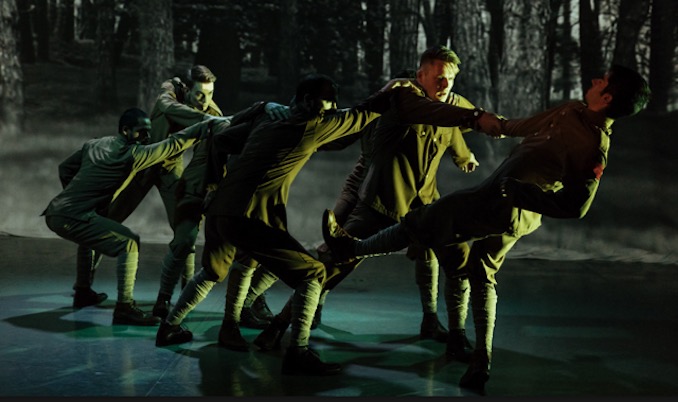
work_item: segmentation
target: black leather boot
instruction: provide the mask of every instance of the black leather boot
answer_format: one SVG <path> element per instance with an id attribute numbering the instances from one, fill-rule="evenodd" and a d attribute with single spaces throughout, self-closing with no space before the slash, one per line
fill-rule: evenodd
<path id="1" fill-rule="evenodd" d="M 168 315 L 171 308 L 170 298 L 171 297 L 163 294 L 158 294 L 156 302 L 152 310 L 152 315 L 158 317 L 162 319 L 166 319 Z"/>
<path id="2" fill-rule="evenodd" d="M 331 254 L 332 261 L 336 265 L 340 265 L 352 262 L 356 259 L 354 247 L 358 239 L 351 236 L 337 223 L 333 211 L 328 209 L 324 212 L 322 220 L 322 232 L 323 238 Z"/>
<path id="3" fill-rule="evenodd" d="M 341 372 L 341 366 L 336 363 L 326 363 L 321 360 L 316 352 L 306 347 L 301 348 L 292 346 L 287 349 L 282 364 L 282 374 L 287 375 L 298 375 L 317 376 L 334 375 Z"/>
<path id="4" fill-rule="evenodd" d="M 489 380 L 490 372 L 490 363 L 491 359 L 487 351 L 483 350 L 474 350 L 472 354 L 470 363 L 467 370 L 460 380 L 460 387 L 472 390 L 481 394 L 484 394 L 485 383 Z"/>
<path id="5" fill-rule="evenodd" d="M 290 323 L 282 320 L 279 316 L 275 316 L 271 322 L 255 339 L 253 343 L 263 351 L 275 350 L 280 349 L 282 338 Z"/>
<path id="6" fill-rule="evenodd" d="M 154 326 L 160 324 L 161 320 L 160 318 L 147 313 L 138 308 L 133 300 L 131 303 L 123 303 L 117 302 L 113 314 L 113 324 L 125 325 Z"/>
<path id="7" fill-rule="evenodd" d="M 156 341 L 155 343 L 157 347 L 167 346 L 175 344 L 179 344 L 189 342 L 193 339 L 193 333 L 179 325 L 172 325 L 164 321 L 160 325 L 156 337 Z"/>
<path id="8" fill-rule="evenodd" d="M 241 311 L 240 325 L 243 327 L 255 329 L 265 329 L 269 325 L 270 321 L 263 320 L 257 317 L 253 312 L 252 308 L 243 307 Z"/>
<path id="9" fill-rule="evenodd" d="M 259 319 L 265 321 L 269 322 L 273 319 L 274 315 L 268 306 L 265 298 L 265 294 L 261 294 L 256 298 L 252 304 L 251 309 L 254 316 Z"/>
<path id="10" fill-rule="evenodd" d="M 439 320 L 436 313 L 425 313 L 422 320 L 420 328 L 420 339 L 432 339 L 438 342 L 442 343 L 447 342 L 448 332 Z"/>
<path id="11" fill-rule="evenodd" d="M 242 336 L 238 323 L 233 321 L 223 320 L 218 337 L 218 341 L 220 345 L 228 349 L 238 351 L 249 351 L 249 346 L 247 341 Z"/>
<path id="12" fill-rule="evenodd" d="M 73 308 L 85 308 L 83 307 L 98 305 L 109 298 L 106 293 L 96 293 L 93 289 L 89 288 L 74 288 L 75 291 L 73 301 Z"/>
<path id="13" fill-rule="evenodd" d="M 473 349 L 467 337 L 464 329 L 459 329 L 455 330 L 450 330 L 447 338 L 446 357 L 450 360 L 455 360 L 466 363 L 470 362 L 471 356 Z"/>

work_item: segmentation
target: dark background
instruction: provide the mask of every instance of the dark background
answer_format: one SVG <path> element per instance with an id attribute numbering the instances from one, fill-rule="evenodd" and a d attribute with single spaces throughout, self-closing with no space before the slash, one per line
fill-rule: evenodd
<path id="1" fill-rule="evenodd" d="M 678 2 L 668 0 L 550 1 L 504 0 L 392 1 L 316 0 L 243 1 L 129 0 L 0 0 L 2 22 L 0 32 L 0 181 L 3 190 L 0 196 L 0 231 L 20 236 L 54 237 L 39 214 L 60 189 L 56 165 L 89 138 L 114 134 L 121 110 L 134 105 L 149 109 L 160 82 L 174 75 L 183 76 L 191 64 L 205 64 L 218 75 L 215 99 L 228 115 L 260 99 L 287 103 L 300 74 L 313 71 L 329 74 L 340 83 L 340 106 L 350 106 L 381 86 L 394 71 L 417 66 L 419 53 L 432 44 L 445 44 L 456 50 L 463 63 L 454 90 L 478 105 L 509 117 L 522 117 L 580 95 L 612 62 L 634 67 L 648 78 L 654 97 L 647 111 L 615 123 L 609 164 L 593 207 L 583 220 L 545 220 L 543 228 L 519 243 L 512 255 L 562 259 L 597 259 L 675 263 L 677 241 L 675 129 L 678 125 L 676 106 L 676 27 Z M 320 243 L 319 219 L 324 208 L 331 208 L 343 182 L 360 152 L 356 145 L 344 151 L 317 153 L 293 183 L 288 207 L 290 231 L 308 248 Z M 449 161 L 442 164 L 438 175 L 441 193 L 472 185 L 487 176 L 512 147 L 511 140 L 495 141 L 473 132 L 466 136 L 482 166 L 473 174 L 463 174 Z M 143 242 L 167 243 L 172 235 L 155 189 L 126 223 L 140 234 Z"/>

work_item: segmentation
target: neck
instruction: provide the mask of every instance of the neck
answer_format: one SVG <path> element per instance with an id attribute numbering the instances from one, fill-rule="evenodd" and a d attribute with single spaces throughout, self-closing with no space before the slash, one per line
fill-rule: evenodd
<path id="1" fill-rule="evenodd" d="M 614 122 L 615 122 L 615 119 L 614 119 L 607 117 L 605 119 L 605 128 L 609 130 Z"/>
<path id="2" fill-rule="evenodd" d="M 591 113 L 596 115 L 595 119 L 598 125 L 601 125 L 603 129 L 609 130 L 616 119 L 605 116 L 605 110 L 606 106 L 598 105 L 586 104 L 586 109 Z"/>

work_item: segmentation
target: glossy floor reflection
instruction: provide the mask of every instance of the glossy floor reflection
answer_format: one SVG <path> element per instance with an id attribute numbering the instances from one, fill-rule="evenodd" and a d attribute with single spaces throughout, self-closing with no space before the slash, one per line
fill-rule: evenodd
<path id="1" fill-rule="evenodd" d="M 347 397 L 400 396 L 476 396 L 456 386 L 465 365 L 443 359 L 444 344 L 417 339 L 421 312 L 411 263 L 401 254 L 369 260 L 328 297 L 321 326 L 312 332 L 312 345 L 325 360 L 343 363 L 344 373 L 330 377 L 292 377 L 280 375 L 282 352 L 234 352 L 219 347 L 216 341 L 223 310 L 225 283 L 219 284 L 185 321 L 196 337 L 192 343 L 165 348 L 154 347 L 155 328 L 110 325 L 115 296 L 114 260 L 106 258 L 97 274 L 95 290 L 108 292 L 110 298 L 100 308 L 71 309 L 75 246 L 64 240 L 0 236 L 0 247 L 3 257 L 0 275 L 0 396 L 282 396 Z M 489 396 L 678 396 L 678 348 L 674 345 L 678 331 L 678 309 L 674 306 L 678 288 L 678 266 L 655 264 L 583 261 L 559 262 L 531 259 L 510 259 L 500 274 L 499 305 L 492 374 L 485 393 Z M 143 244 L 135 297 L 149 311 L 155 299 L 164 244 Z M 279 283 L 268 292 L 268 302 L 273 310 L 279 309 L 292 291 Z M 260 331 L 243 328 L 245 338 L 252 341 Z M 442 300 L 439 315 L 445 323 L 445 309 Z M 473 325 L 469 316 L 469 336 L 473 339 Z"/>

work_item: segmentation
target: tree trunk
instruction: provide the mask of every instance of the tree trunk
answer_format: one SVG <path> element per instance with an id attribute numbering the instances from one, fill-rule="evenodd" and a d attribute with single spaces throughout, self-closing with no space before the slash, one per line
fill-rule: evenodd
<path id="1" fill-rule="evenodd" d="M 453 91 L 464 96 L 477 106 L 490 110 L 495 110 L 496 106 L 492 100 L 491 93 L 492 86 L 487 58 L 489 46 L 489 38 L 486 33 L 487 28 L 481 16 L 484 10 L 483 5 L 474 0 L 462 0 L 457 2 L 452 10 L 453 21 L 451 19 L 452 33 L 452 49 L 457 53 L 461 60 L 460 68 L 462 72 L 459 79 L 455 81 Z"/>
<path id="2" fill-rule="evenodd" d="M 436 0 L 434 10 L 434 22 L 437 29 L 437 44 L 444 45 L 448 45 L 452 37 L 452 6 L 453 0 Z"/>
<path id="3" fill-rule="evenodd" d="M 35 29 L 37 45 L 37 59 L 44 62 L 49 60 L 49 56 L 50 46 L 49 47 L 51 27 L 49 17 L 49 5 L 48 0 L 35 0 L 36 4 L 35 21 Z"/>
<path id="4" fill-rule="evenodd" d="M 342 46 L 340 46 L 342 63 L 341 76 L 340 82 L 345 85 L 350 85 L 355 82 L 358 72 L 358 44 L 362 35 L 362 30 L 363 14 L 360 0 L 342 0 L 338 2 L 339 6 L 339 10 L 343 10 L 342 20 L 340 21 L 344 34 L 339 36 L 342 42 Z"/>
<path id="5" fill-rule="evenodd" d="M 550 8 L 547 2 L 533 2 L 529 0 L 506 0 L 503 6 L 505 19 L 503 55 L 500 67 L 499 86 L 499 103 L 498 112 L 511 118 L 515 118 L 532 114 L 546 108 L 546 71 L 547 59 L 545 30 L 550 18 Z"/>
<path id="6" fill-rule="evenodd" d="M 74 4 L 74 0 L 60 0 L 58 4 L 58 10 L 57 17 L 58 23 L 57 27 L 58 31 L 58 37 L 60 41 L 66 44 L 72 43 L 75 37 L 74 12 L 75 14 Z"/>
<path id="7" fill-rule="evenodd" d="M 422 10 L 421 21 L 423 29 L 425 34 L 426 40 L 426 44 L 427 48 L 431 47 L 437 44 L 438 34 L 438 28 L 435 23 L 434 10 L 432 10 L 430 1 L 424 0 L 422 3 Z"/>
<path id="8" fill-rule="evenodd" d="M 281 18 L 282 14 L 279 6 L 276 8 L 272 7 L 262 10 L 259 18 L 259 27 L 263 26 L 262 31 L 262 39 L 264 43 L 262 47 L 262 53 L 267 62 L 268 70 L 268 75 L 272 77 L 278 77 L 280 68 L 280 58 L 281 54 L 278 44 L 282 30 L 281 23 Z M 285 98 L 286 102 L 289 99 Z"/>
<path id="9" fill-rule="evenodd" d="M 131 5 L 129 0 L 125 0 L 121 11 L 120 12 L 119 21 L 114 34 L 113 51 L 113 62 L 116 67 L 119 66 L 126 43 L 130 40 L 131 33 L 138 19 L 134 17 L 138 12 L 137 8 Z"/>
<path id="10" fill-rule="evenodd" d="M 313 2 L 302 2 L 305 6 L 300 8 L 302 19 L 308 21 L 299 28 L 306 31 L 301 35 L 306 37 L 306 52 L 308 55 L 307 59 L 315 71 L 335 78 L 340 63 L 338 55 L 339 41 L 339 35 L 337 31 L 337 13 L 335 0 L 317 0 Z"/>
<path id="11" fill-rule="evenodd" d="M 412 69 L 418 67 L 419 53 L 417 48 L 418 40 L 419 10 L 419 0 L 390 0 L 390 17 L 389 52 L 390 60 L 389 58 L 390 75 L 395 74 L 404 69 Z"/>
<path id="12" fill-rule="evenodd" d="M 280 35 L 279 58 L 280 73 L 278 77 L 278 97 L 282 103 L 287 104 L 294 95 L 299 77 L 299 60 L 298 27 L 297 19 L 298 13 L 298 4 L 297 0 L 281 0 L 281 13 L 280 24 L 281 30 Z"/>
<path id="13" fill-rule="evenodd" d="M 31 21 L 34 15 L 33 4 L 27 1 L 21 1 L 17 3 L 18 11 L 19 36 L 20 54 L 20 59 L 22 64 L 32 64 L 36 62 L 36 57 L 33 34 L 32 23 Z"/>
<path id="14" fill-rule="evenodd" d="M 173 37 L 172 0 L 157 0 L 152 2 L 142 1 L 137 4 L 139 21 L 152 21 L 152 24 L 142 23 L 138 24 L 140 36 L 140 52 L 139 87 L 137 99 L 138 107 L 149 112 L 156 100 L 161 83 L 171 77 L 171 73 L 174 67 L 174 46 Z"/>
<path id="15" fill-rule="evenodd" d="M 199 14 L 195 12 L 192 5 L 185 0 L 173 0 L 173 29 L 174 51 L 176 75 L 182 77 L 186 75 L 186 71 L 192 67 L 195 63 L 196 52 L 194 48 L 194 44 L 199 42 L 199 35 L 200 31 L 194 22 L 200 19 Z"/>
<path id="16" fill-rule="evenodd" d="M 498 0 L 486 0 L 487 9 L 490 15 L 490 27 L 489 32 L 488 55 L 487 57 L 488 63 L 489 76 L 491 84 L 490 97 L 493 111 L 499 107 L 499 78 L 500 64 L 503 56 L 504 30 L 504 17 L 502 3 Z M 452 38 L 456 42 L 456 33 Z"/>
<path id="17" fill-rule="evenodd" d="M 602 51 L 603 47 L 599 24 L 598 20 L 599 0 L 594 0 L 595 8 L 591 9 L 591 0 L 579 0 L 579 6 L 580 28 L 580 54 L 581 76 L 581 86 L 583 95 L 591 85 L 591 80 L 599 76 L 605 69 L 603 62 Z"/>
<path id="18" fill-rule="evenodd" d="M 375 0 L 367 2 L 366 17 L 366 35 L 363 43 L 365 51 L 365 67 L 370 93 L 374 92 L 380 88 L 383 84 L 384 66 L 384 38 L 386 22 L 386 7 L 385 0 Z"/>
<path id="19" fill-rule="evenodd" d="M 613 58 L 613 64 L 619 64 L 633 69 L 637 69 L 636 50 L 636 46 L 638 42 L 640 31 L 644 24 L 648 15 L 650 0 L 620 0 L 619 13 Z"/>
<path id="20" fill-rule="evenodd" d="M 80 29 L 77 36 L 81 39 L 94 39 L 96 35 L 96 21 L 97 17 L 93 2 L 95 0 L 82 0 L 80 8 Z"/>
<path id="21" fill-rule="evenodd" d="M 18 13 L 15 0 L 0 0 L 0 67 L 0 112 L 0 141 L 13 138 L 22 130 L 24 111 L 23 76 L 16 39 L 18 35 Z"/>
<path id="22" fill-rule="evenodd" d="M 670 100 L 670 92 L 675 82 L 673 74 L 675 65 L 674 60 L 676 44 L 676 30 L 678 15 L 678 3 L 674 0 L 653 0 L 652 4 L 651 25 L 651 40 L 650 63 L 649 84 L 652 92 L 652 96 L 648 106 L 648 110 L 659 112 L 667 112 Z"/>
<path id="23" fill-rule="evenodd" d="M 566 100 L 571 98 L 572 87 L 575 77 L 573 76 L 572 69 L 573 59 L 576 52 L 576 44 L 572 38 L 571 7 L 571 0 L 563 0 L 563 13 L 562 36 L 560 39 L 560 55 L 562 70 L 561 82 L 562 90 L 562 99 Z"/>
<path id="24" fill-rule="evenodd" d="M 430 1 L 427 0 L 422 2 L 423 10 L 423 19 L 422 23 L 426 37 L 426 43 L 427 47 L 438 45 L 448 46 L 448 43 L 452 36 L 452 22 L 453 18 L 452 11 L 453 4 L 452 0 L 435 0 L 432 9 Z"/>
<path id="25" fill-rule="evenodd" d="M 215 84 L 214 100 L 225 113 L 229 111 L 234 113 L 237 109 L 241 83 L 242 55 L 238 31 L 232 17 L 222 10 L 217 11 L 213 10 L 204 16 L 200 30 L 198 50 L 195 59 L 195 64 L 201 64 L 207 66 L 218 78 Z"/>
<path id="26" fill-rule="evenodd" d="M 49 25 L 52 33 L 56 33 L 58 24 L 58 0 L 45 0 L 48 1 L 48 7 L 47 5 L 48 11 Z"/>
<path id="27" fill-rule="evenodd" d="M 110 112 L 117 111 L 117 105 L 118 101 L 117 96 L 115 64 L 113 62 L 114 38 L 115 14 L 115 0 L 96 0 L 94 6 L 97 17 L 96 30 L 97 54 L 97 72 L 96 89 L 99 110 L 103 112 Z"/>
<path id="28" fill-rule="evenodd" d="M 555 66 L 556 52 L 558 39 L 557 32 L 559 10 L 563 2 L 562 0 L 549 0 L 550 8 L 550 17 L 547 26 L 546 34 L 547 48 L 546 83 L 545 81 L 545 104 L 550 106 L 551 100 L 551 91 Z"/>
<path id="29" fill-rule="evenodd" d="M 65 60 L 70 58 L 68 54 L 75 38 L 74 33 L 74 0 L 60 0 L 58 4 L 57 13 L 57 21 L 54 50 L 55 52 L 54 58 L 58 60 Z"/>

